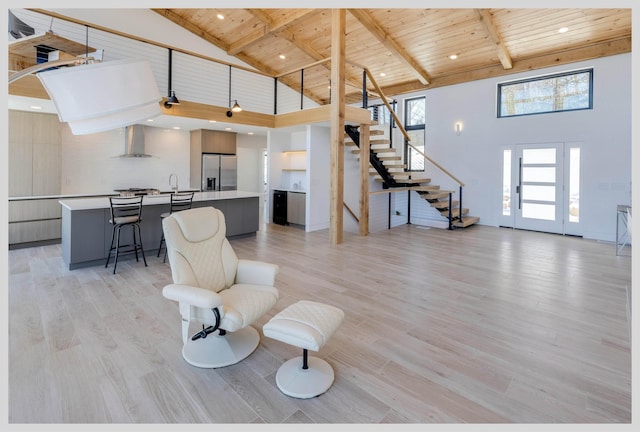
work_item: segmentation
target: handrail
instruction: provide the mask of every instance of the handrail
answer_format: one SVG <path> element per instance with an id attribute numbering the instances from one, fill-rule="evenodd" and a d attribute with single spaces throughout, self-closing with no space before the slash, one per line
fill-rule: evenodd
<path id="1" fill-rule="evenodd" d="M 274 75 L 274 78 L 280 78 L 287 75 L 306 69 L 319 65 L 331 60 L 331 59 L 332 58 L 328 57 L 306 65 L 301 67 L 298 67 L 294 69 L 281 73 Z"/>
<path id="2" fill-rule="evenodd" d="M 343 205 L 348 212 L 356 221 L 357 222 L 359 222 L 359 219 L 355 214 L 344 201 L 343 204 Z"/>
<path id="3" fill-rule="evenodd" d="M 369 79 L 378 93 L 382 96 L 382 100 L 386 107 L 392 115 L 397 126 L 399 128 L 407 142 L 410 142 L 410 138 L 408 134 L 402 125 L 402 123 L 388 102 L 386 97 L 378 85 L 368 68 L 364 67 L 364 71 L 365 70 Z"/>
<path id="4" fill-rule="evenodd" d="M 465 186 L 465 184 L 460 180 L 444 168 L 413 145 L 409 143 L 406 144 L 409 146 L 415 151 L 421 155 L 427 160 L 430 162 L 461 186 Z"/>

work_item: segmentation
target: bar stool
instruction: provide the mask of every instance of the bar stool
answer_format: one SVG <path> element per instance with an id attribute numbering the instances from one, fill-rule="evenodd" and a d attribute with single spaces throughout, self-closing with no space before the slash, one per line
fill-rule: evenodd
<path id="1" fill-rule="evenodd" d="M 165 212 L 160 215 L 161 221 L 172 213 L 184 210 L 191 209 L 194 192 L 177 192 L 171 194 L 170 207 L 170 212 Z M 163 263 L 166 262 L 167 253 L 164 235 L 164 231 L 162 231 L 160 243 L 158 248 L 157 257 L 159 257 L 162 249 L 163 245 L 165 245 L 165 250 L 164 254 Z"/>
<path id="2" fill-rule="evenodd" d="M 136 196 L 132 197 L 109 197 L 110 203 L 111 218 L 108 222 L 112 224 L 112 234 L 111 243 L 105 267 L 108 267 L 111 256 L 114 255 L 114 263 L 113 274 L 115 274 L 119 255 L 122 253 L 126 254 L 135 253 L 136 261 L 139 261 L 138 250 L 141 254 L 146 267 L 147 264 L 142 244 L 142 240 L 140 231 L 140 227 L 143 196 Z M 121 245 L 121 228 L 129 225 L 132 229 L 132 243 Z"/>

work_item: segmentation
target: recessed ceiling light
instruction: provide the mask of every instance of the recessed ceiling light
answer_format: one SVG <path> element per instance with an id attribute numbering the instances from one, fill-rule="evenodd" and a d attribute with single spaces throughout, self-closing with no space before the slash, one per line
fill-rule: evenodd
<path id="1" fill-rule="evenodd" d="M 148 122 L 154 122 L 154 119 L 147 119 Z"/>
<path id="2" fill-rule="evenodd" d="M 209 120 L 209 123 L 216 123 L 216 120 Z"/>
<path id="3" fill-rule="evenodd" d="M 284 59 L 287 57 L 283 54 L 280 54 L 279 57 L 280 59 Z"/>
<path id="4" fill-rule="evenodd" d="M 453 54 L 448 57 L 452 60 L 458 59 L 457 58 L 459 57 L 455 54 Z"/>
<path id="5" fill-rule="evenodd" d="M 230 127 L 226 127 L 225 130 L 230 131 L 233 129 Z"/>
<path id="6" fill-rule="evenodd" d="M 178 126 L 175 126 L 171 128 L 175 130 L 179 130 L 182 129 Z"/>
<path id="7" fill-rule="evenodd" d="M 248 132 L 248 135 L 254 135 L 254 132 Z"/>
<path id="8" fill-rule="evenodd" d="M 41 106 L 37 106 L 34 105 L 30 106 L 30 109 L 37 110 L 42 110 L 42 107 Z"/>
<path id="9" fill-rule="evenodd" d="M 559 29 L 558 32 L 560 33 L 564 33 L 568 31 L 568 28 L 567 27 L 563 27 Z"/>
<path id="10" fill-rule="evenodd" d="M 382 72 L 380 74 L 381 78 L 382 77 L 386 76 L 386 73 Z"/>
<path id="11" fill-rule="evenodd" d="M 217 17 L 218 19 L 222 20 L 224 19 L 224 15 L 223 15 L 219 13 L 218 12 Z"/>

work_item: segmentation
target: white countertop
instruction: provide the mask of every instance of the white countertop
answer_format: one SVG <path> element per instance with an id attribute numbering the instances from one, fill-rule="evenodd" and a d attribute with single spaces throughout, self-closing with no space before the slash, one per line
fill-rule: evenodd
<path id="1" fill-rule="evenodd" d="M 306 193 L 306 190 L 302 189 L 288 188 L 273 188 L 272 191 L 276 191 L 275 190 L 279 191 L 283 191 L 295 193 Z"/>
<path id="2" fill-rule="evenodd" d="M 87 194 L 75 194 L 57 195 L 35 196 L 21 196 L 8 197 L 8 201 L 26 201 L 30 200 L 53 199 L 67 199 L 84 198 L 99 197 L 112 196 L 116 196 L 119 194 L 114 192 L 109 193 Z"/>
<path id="3" fill-rule="evenodd" d="M 83 210 L 109 208 L 110 204 L 108 197 L 98 197 L 94 198 L 75 198 L 60 200 L 59 203 L 64 207 L 70 210 Z M 210 191 L 206 192 L 195 192 L 193 202 L 202 201 L 221 200 L 254 197 L 258 197 L 263 195 L 259 193 L 242 191 Z M 170 204 L 170 194 L 160 194 L 158 195 L 145 195 L 143 199 L 143 205 Z"/>

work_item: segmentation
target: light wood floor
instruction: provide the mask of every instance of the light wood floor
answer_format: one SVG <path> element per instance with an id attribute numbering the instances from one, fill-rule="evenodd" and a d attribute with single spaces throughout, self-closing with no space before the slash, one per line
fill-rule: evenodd
<path id="1" fill-rule="evenodd" d="M 276 369 L 287 359 L 301 355 L 301 350 L 264 337 L 256 351 L 241 363 L 221 369 L 197 369 L 181 358 L 180 321 L 177 304 L 162 297 L 161 288 L 171 281 L 170 267 L 148 251 L 149 268 L 133 261 L 120 262 L 116 276 L 102 266 L 69 271 L 62 264 L 60 244 L 9 251 L 9 423 L 506 423 L 631 423 L 631 354 L 626 309 L 626 287 L 631 285 L 631 258 L 615 255 L 615 245 L 565 236 L 480 226 L 451 231 L 405 225 L 365 237 L 345 233 L 344 244 L 330 246 L 327 231 L 307 233 L 299 229 L 270 224 L 254 237 L 231 241 L 239 257 L 277 263 L 281 267 L 277 282 L 281 297 L 275 308 L 255 325 L 259 329 L 272 316 L 300 298 L 337 305 L 345 311 L 345 322 L 316 356 L 326 359 L 335 368 L 336 380 L 328 392 L 314 399 L 298 400 L 281 394 L 275 384 Z"/>

